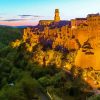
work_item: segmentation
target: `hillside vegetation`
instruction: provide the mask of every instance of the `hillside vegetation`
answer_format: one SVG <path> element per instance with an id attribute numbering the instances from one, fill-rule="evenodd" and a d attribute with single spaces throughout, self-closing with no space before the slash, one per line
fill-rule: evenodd
<path id="1" fill-rule="evenodd" d="M 3 26 L 0 26 L 0 48 L 1 48 L 8 45 L 9 43 L 17 39 L 21 38 L 21 37 L 22 33 L 21 35 L 22 31 L 23 30 L 16 28 Z"/>

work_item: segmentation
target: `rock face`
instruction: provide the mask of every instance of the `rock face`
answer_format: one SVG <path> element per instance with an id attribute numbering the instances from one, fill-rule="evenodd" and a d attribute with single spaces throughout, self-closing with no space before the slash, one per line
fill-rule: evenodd
<path id="1" fill-rule="evenodd" d="M 87 40 L 87 44 L 85 41 L 82 48 L 81 47 L 79 51 L 78 49 L 77 55 L 75 61 L 75 65 L 83 68 L 93 67 L 95 70 L 100 70 L 100 55 L 99 57 L 100 53 L 100 47 L 99 40 L 100 42 L 99 37 L 95 36 L 94 38 L 90 38 L 90 40 Z"/>

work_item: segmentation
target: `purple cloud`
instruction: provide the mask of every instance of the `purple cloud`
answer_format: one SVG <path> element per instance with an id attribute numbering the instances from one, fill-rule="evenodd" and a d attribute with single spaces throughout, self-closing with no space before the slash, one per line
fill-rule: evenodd
<path id="1" fill-rule="evenodd" d="M 6 19 L 4 20 L 0 20 L 3 21 L 9 21 L 7 22 L 14 21 L 18 21 L 27 20 L 25 19 Z"/>
<path id="2" fill-rule="evenodd" d="M 44 16 L 34 15 L 18 15 L 21 17 L 34 17 L 37 18 L 42 17 Z"/>

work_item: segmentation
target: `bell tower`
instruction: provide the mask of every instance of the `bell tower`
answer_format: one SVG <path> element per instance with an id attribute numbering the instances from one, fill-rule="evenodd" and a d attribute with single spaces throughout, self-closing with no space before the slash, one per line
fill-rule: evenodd
<path id="1" fill-rule="evenodd" d="M 59 22 L 60 21 L 59 10 L 60 9 L 55 9 L 55 11 L 54 22 Z"/>

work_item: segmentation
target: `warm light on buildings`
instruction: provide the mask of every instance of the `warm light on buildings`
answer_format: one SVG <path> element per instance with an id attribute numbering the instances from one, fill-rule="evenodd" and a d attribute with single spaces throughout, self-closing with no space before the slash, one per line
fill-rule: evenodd
<path id="1" fill-rule="evenodd" d="M 24 29 L 23 40 L 23 42 L 26 42 L 26 46 L 25 46 L 27 51 L 32 52 L 34 46 L 40 43 L 41 45 L 41 40 L 45 45 L 46 43 L 46 42 L 50 44 L 52 49 L 45 52 L 41 48 L 36 51 L 38 52 L 34 55 L 33 60 L 41 65 L 43 65 L 47 66 L 50 64 L 56 64 L 57 68 L 58 67 L 64 66 L 62 67 L 67 70 L 71 70 L 72 62 L 73 62 L 73 64 L 84 69 L 84 70 L 90 67 L 91 67 L 95 70 L 100 70 L 100 59 L 99 54 L 100 56 L 100 50 L 99 46 L 100 38 L 99 34 L 100 32 L 100 15 L 98 14 L 90 14 L 85 18 L 79 18 L 73 19 L 69 21 L 60 19 L 59 9 L 56 9 L 55 12 L 54 20 L 40 20 L 38 25 L 36 27 L 32 28 L 28 28 Z M 96 81 L 95 78 L 95 71 L 90 71 L 89 73 L 87 69 L 86 71 L 83 75 L 83 79 L 87 82 L 92 86 L 94 87 L 98 86 L 96 85 L 98 78 Z M 61 52 L 53 51 L 57 49 L 63 49 L 61 50 L 68 49 L 69 51 L 74 50 L 78 52 L 76 53 L 70 57 L 69 58 L 71 62 L 71 63 L 66 61 L 65 62 L 62 60 L 62 56 L 63 56 Z M 15 47 L 19 45 L 20 43 L 19 41 L 15 41 L 17 42 L 13 43 L 13 47 Z M 76 70 L 75 76 L 77 76 L 77 72 Z M 44 39 L 45 43 L 43 41 Z M 93 74 L 94 76 L 91 75 Z M 27 43 L 28 41 L 28 45 Z"/>

